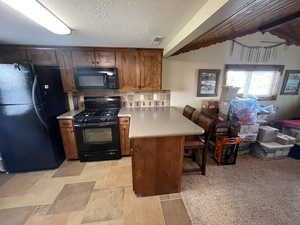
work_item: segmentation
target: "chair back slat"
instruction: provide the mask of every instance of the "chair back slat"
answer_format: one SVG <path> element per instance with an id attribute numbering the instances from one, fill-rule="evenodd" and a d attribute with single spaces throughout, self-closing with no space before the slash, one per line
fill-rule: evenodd
<path id="1" fill-rule="evenodd" d="M 196 110 L 195 110 L 192 115 L 191 119 L 194 123 L 198 124 L 199 117 L 200 115 L 200 111 Z"/>
<path id="2" fill-rule="evenodd" d="M 192 117 L 193 112 L 196 110 L 196 109 L 188 105 L 187 104 L 184 108 L 183 112 L 183 116 L 184 116 L 189 119 L 193 118 Z"/>
<path id="3" fill-rule="evenodd" d="M 206 132 L 212 131 L 211 130 L 215 122 L 215 119 L 209 117 L 201 113 L 200 113 L 198 117 L 198 119 L 197 124 L 202 127 L 205 131 Z"/>

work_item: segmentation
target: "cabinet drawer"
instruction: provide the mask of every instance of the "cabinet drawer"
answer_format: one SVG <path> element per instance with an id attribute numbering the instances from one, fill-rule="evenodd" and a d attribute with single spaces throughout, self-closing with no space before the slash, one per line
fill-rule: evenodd
<path id="1" fill-rule="evenodd" d="M 59 120 L 59 123 L 60 127 L 65 128 L 63 127 L 68 128 L 73 128 L 73 121 L 69 119 L 70 120 Z"/>
<path id="2" fill-rule="evenodd" d="M 128 117 L 121 117 L 120 119 L 119 117 L 120 125 L 129 125 L 130 123 L 130 118 Z"/>

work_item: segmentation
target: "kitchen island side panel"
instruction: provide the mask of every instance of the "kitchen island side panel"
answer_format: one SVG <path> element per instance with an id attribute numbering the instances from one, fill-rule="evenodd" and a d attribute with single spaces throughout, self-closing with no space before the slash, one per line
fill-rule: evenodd
<path id="1" fill-rule="evenodd" d="M 146 196 L 176 193 L 181 192 L 181 178 L 183 166 L 184 146 L 184 136 L 178 136 L 174 137 L 165 137 L 143 138 L 132 139 L 133 157 L 132 155 L 133 167 L 133 189 L 138 196 Z"/>

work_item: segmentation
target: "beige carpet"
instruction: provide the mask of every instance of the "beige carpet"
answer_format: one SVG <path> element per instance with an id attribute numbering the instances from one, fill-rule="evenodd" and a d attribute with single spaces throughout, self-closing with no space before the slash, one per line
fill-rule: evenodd
<path id="1" fill-rule="evenodd" d="M 183 188 L 182 197 L 189 214 L 194 225 L 300 225 L 300 161 L 289 159 L 266 161 L 261 160 L 247 156 L 239 157 L 237 165 L 233 166 L 216 166 L 214 162 L 210 160 L 207 170 L 207 176 L 195 175 L 185 175 L 183 178 Z"/>

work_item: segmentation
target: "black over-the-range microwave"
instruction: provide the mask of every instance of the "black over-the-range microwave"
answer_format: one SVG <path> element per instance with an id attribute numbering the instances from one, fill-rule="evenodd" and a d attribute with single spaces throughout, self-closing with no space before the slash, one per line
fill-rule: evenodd
<path id="1" fill-rule="evenodd" d="M 75 69 L 75 80 L 76 86 L 78 90 L 97 89 L 118 89 L 118 79 L 117 68 L 113 68 L 93 67 L 79 67 Z"/>

